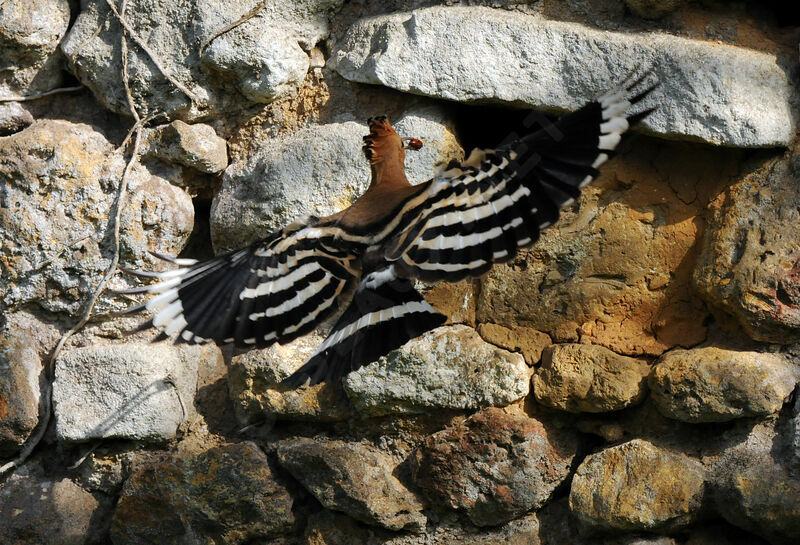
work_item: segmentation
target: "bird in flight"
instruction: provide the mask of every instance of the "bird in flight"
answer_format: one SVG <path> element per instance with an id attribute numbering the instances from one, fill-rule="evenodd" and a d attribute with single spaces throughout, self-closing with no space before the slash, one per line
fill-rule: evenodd
<path id="1" fill-rule="evenodd" d="M 119 292 L 155 294 L 151 299 L 124 312 L 149 311 L 153 316 L 138 329 L 156 328 L 162 332 L 155 340 L 171 338 L 177 343 L 232 343 L 241 348 L 260 348 L 289 341 L 308 333 L 341 308 L 346 307 L 327 337 L 306 363 L 281 383 L 290 388 L 336 380 L 447 321 L 415 289 L 412 281 L 455 281 L 485 273 L 496 263 L 508 261 L 521 249 L 537 241 L 540 231 L 556 222 L 560 208 L 570 204 L 598 174 L 598 168 L 611 157 L 625 131 L 653 111 L 633 107 L 654 89 L 645 76 L 606 94 L 548 125 L 492 149 L 475 149 L 465 161 L 420 184 L 411 186 L 404 172 L 405 149 L 420 149 L 420 140 L 399 137 L 385 116 L 369 118 L 363 149 L 371 169 L 371 186 L 349 207 L 331 216 L 304 218 L 244 248 L 204 261 L 155 255 L 178 266 L 165 272 L 126 271 L 159 282 Z"/>

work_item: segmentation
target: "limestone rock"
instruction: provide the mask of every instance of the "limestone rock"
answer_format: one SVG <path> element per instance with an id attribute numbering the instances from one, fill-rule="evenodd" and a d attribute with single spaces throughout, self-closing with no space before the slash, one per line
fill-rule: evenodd
<path id="1" fill-rule="evenodd" d="M 507 352 L 484 342 L 473 329 L 466 326 L 458 325 L 438 328 L 392 352 L 375 362 L 349 374 L 344 380 L 345 391 L 356 409 L 361 413 L 374 416 L 401 413 L 422 413 L 444 408 L 455 409 L 475 409 L 491 406 L 507 405 L 527 395 L 529 388 L 529 371 L 521 355 Z"/>
<path id="2" fill-rule="evenodd" d="M 684 455 L 663 450 L 644 440 L 636 439 L 624 444 L 609 448 L 588 456 L 578 468 L 573 479 L 569 499 L 572 512 L 587 527 L 600 528 L 616 531 L 654 531 L 675 529 L 685 527 L 697 518 L 701 510 L 705 486 L 706 471 L 700 463 Z"/>
<path id="3" fill-rule="evenodd" d="M 62 441 L 79 442 L 102 438 L 120 438 L 150 441 L 161 441 L 172 438 L 187 416 L 194 411 L 193 400 L 196 392 L 198 367 L 206 365 L 206 360 L 221 358 L 220 350 L 213 345 L 176 347 L 166 344 L 148 344 L 129 343 L 118 345 L 98 345 L 63 351 L 56 363 L 56 378 L 52 388 L 57 437 Z M 165 382 L 165 378 L 173 381 L 175 385 Z"/>
<path id="4" fill-rule="evenodd" d="M 241 247 L 301 217 L 311 215 L 322 216 L 332 214 L 347 207 L 367 189 L 370 177 L 369 165 L 361 150 L 363 143 L 362 137 L 369 133 L 363 122 L 358 123 L 351 121 L 321 125 L 301 129 L 285 137 L 263 142 L 248 158 L 234 163 L 225 171 L 221 189 L 215 197 L 211 213 L 212 239 L 217 250 L 229 250 Z M 444 117 L 433 109 L 411 109 L 396 122 L 395 127 L 401 136 L 407 135 L 422 139 L 425 143 L 421 152 L 407 152 L 407 177 L 414 182 L 431 179 L 436 168 L 463 154 Z"/>
<path id="5" fill-rule="evenodd" d="M 476 300 L 475 283 L 471 278 L 457 283 L 441 282 L 429 287 L 418 282 L 415 286 L 423 295 L 426 301 L 432 305 L 436 310 L 448 318 L 447 325 L 460 324 L 475 326 Z M 517 346 L 507 346 L 494 340 L 483 337 L 487 341 L 512 351 L 517 351 Z M 479 325 L 479 333 L 483 334 Z"/>
<path id="6" fill-rule="evenodd" d="M 114 212 L 113 207 L 125 164 L 121 155 L 112 153 L 113 147 L 104 136 L 88 125 L 51 120 L 39 120 L 26 130 L 0 140 L 0 245 L 2 249 L 2 283 L 0 287 L 0 308 L 6 309 L 34 303 L 51 312 L 78 312 L 110 264 L 113 242 L 109 224 Z M 152 268 L 145 264 L 147 249 L 177 255 L 191 232 L 194 212 L 191 200 L 183 191 L 142 168 L 134 168 L 129 181 L 129 194 L 122 214 L 120 244 L 122 264 L 134 268 Z M 108 311 L 114 299 L 102 294 L 96 312 Z M 115 303 L 118 311 L 128 304 Z"/>
<path id="7" fill-rule="evenodd" d="M 43 369 L 42 362 L 36 350 L 36 342 L 31 336 L 31 332 L 3 330 L 0 334 L 0 459 L 14 455 L 37 425 L 39 420 L 40 382 L 40 375 Z"/>
<path id="8" fill-rule="evenodd" d="M 661 34 L 599 31 L 579 24 L 484 7 L 450 7 L 439 6 L 361 19 L 348 29 L 332 54 L 331 64 L 342 76 L 358 82 L 384 85 L 401 91 L 459 101 L 492 101 L 550 110 L 574 109 L 618 84 L 628 73 L 651 65 L 662 83 L 656 98 L 660 108 L 643 123 L 646 129 L 660 135 L 742 147 L 787 145 L 793 138 L 793 118 L 790 105 L 792 90 L 788 74 L 779 66 L 774 55 L 737 47 Z M 762 92 L 751 93 L 752 86 L 757 85 Z"/>
<path id="9" fill-rule="evenodd" d="M 444 170 L 450 161 L 455 160 L 460 161 L 464 159 L 464 150 L 456 139 L 453 119 L 440 108 L 432 106 L 425 107 L 413 107 L 407 110 L 397 120 L 391 120 L 396 131 L 402 137 L 413 137 L 422 140 L 423 146 L 419 151 L 407 151 L 405 164 L 407 178 L 413 184 L 422 183 L 432 178 L 436 171 Z"/>
<path id="10" fill-rule="evenodd" d="M 32 115 L 17 102 L 9 102 L 5 103 L 0 103 L 0 137 L 9 135 L 18 132 L 23 129 L 32 124 L 34 120 Z"/>
<path id="11" fill-rule="evenodd" d="M 0 60 L 0 96 L 26 95 L 49 90 L 59 86 L 62 80 L 60 65 L 61 61 L 57 52 L 58 45 L 67 30 L 70 20 L 70 0 L 8 0 L 0 5 L 0 51 L 4 52 Z"/>
<path id="12" fill-rule="evenodd" d="M 116 508 L 111 528 L 111 542 L 132 545 L 162 543 L 211 543 L 229 545 L 261 542 L 289 531 L 295 520 L 292 511 L 293 500 L 285 485 L 278 479 L 270 468 L 266 455 L 252 443 L 240 443 L 214 447 L 200 454 L 173 454 L 162 460 L 141 467 L 127 480 Z"/>
<path id="13" fill-rule="evenodd" d="M 790 468 L 792 452 L 782 423 L 767 419 L 752 427 L 746 435 L 725 451 L 713 465 L 713 479 L 712 498 L 717 511 L 731 524 L 758 534 L 773 543 L 789 545 L 797 542 L 800 537 L 800 481 Z"/>
<path id="14" fill-rule="evenodd" d="M 734 316 L 751 337 L 760 341 L 783 343 L 795 343 L 800 327 L 800 240 L 796 235 L 795 226 L 800 220 L 800 191 L 797 186 L 797 178 L 800 171 L 800 148 L 794 146 L 783 158 L 766 161 L 730 188 L 713 206 L 713 214 L 693 278 L 702 296 L 712 305 Z"/>
<path id="15" fill-rule="evenodd" d="M 396 463 L 391 458 L 372 447 L 362 444 L 330 440 L 298 438 L 282 441 L 278 446 L 278 456 L 281 464 L 297 479 L 327 508 L 343 512 L 363 522 L 393 530 L 405 529 L 419 532 L 424 529 L 426 520 L 422 512 L 423 505 L 392 473 Z"/>
<path id="16" fill-rule="evenodd" d="M 219 137 L 211 126 L 200 123 L 190 125 L 180 120 L 176 120 L 171 123 L 149 130 L 146 135 L 146 143 L 142 148 L 143 155 L 149 155 L 157 157 L 168 162 L 176 163 L 206 173 L 216 174 L 221 172 L 226 168 L 228 163 L 226 141 Z"/>
<path id="17" fill-rule="evenodd" d="M 252 1 L 236 0 L 221 3 L 211 0 L 190 0 L 177 9 L 171 0 L 144 0 L 128 9 L 127 20 L 158 58 L 167 71 L 196 97 L 195 102 L 173 86 L 139 47 L 129 44 L 128 68 L 132 95 L 141 115 L 161 113 L 187 121 L 223 115 L 254 102 L 269 102 L 292 91 L 303 79 L 309 67 L 308 51 L 328 35 L 327 17 L 341 6 L 341 0 L 270 1 L 251 18 L 208 42 L 215 34 L 247 13 L 254 7 Z M 95 95 L 102 105 L 121 115 L 129 115 L 121 75 L 120 26 L 104 0 L 88 0 L 61 46 L 73 72 Z"/>
<path id="18" fill-rule="evenodd" d="M 132 466 L 137 460 L 137 452 L 124 449 L 119 444 L 107 443 L 108 447 L 104 449 L 102 445 L 89 454 L 77 469 L 73 479 L 85 489 L 94 492 L 101 492 L 113 497 L 118 497 L 126 479 L 130 476 Z"/>
<path id="19" fill-rule="evenodd" d="M 83 545 L 89 543 L 102 543 L 107 531 L 107 521 L 110 516 L 110 501 L 94 496 L 67 478 L 48 476 L 38 462 L 30 462 L 20 468 L 0 484 L 0 541 L 5 545 Z"/>
<path id="20" fill-rule="evenodd" d="M 536 419 L 507 414 L 497 408 L 488 408 L 475 414 L 459 425 L 438 432 L 427 438 L 411 457 L 414 480 L 433 505 L 463 510 L 474 524 L 480 526 L 495 525 L 507 522 L 543 505 L 558 486 L 568 477 L 577 446 L 576 436 L 570 432 L 547 426 Z"/>
<path id="21" fill-rule="evenodd" d="M 541 359 L 543 350 L 553 342 L 548 335 L 532 328 L 521 326 L 510 328 L 491 323 L 480 323 L 477 330 L 484 340 L 507 350 L 521 353 L 528 365 L 534 365 Z"/>
<path id="22" fill-rule="evenodd" d="M 541 404 L 575 413 L 586 412 L 594 413 L 618 410 L 642 401 L 646 393 L 646 383 L 650 368 L 645 361 L 619 355 L 601 346 L 577 344 L 562 344 L 548 347 L 544 352 L 541 365 L 532 379 L 535 398 Z"/>
<path id="23" fill-rule="evenodd" d="M 262 350 L 253 350 L 232 358 L 229 374 L 229 391 L 239 422 L 245 426 L 261 422 L 267 419 L 325 421 L 336 421 L 348 418 L 352 413 L 340 383 L 323 383 L 309 387 L 287 390 L 277 385 L 303 364 L 313 353 L 323 338 L 317 331 L 284 345 L 276 344 Z"/>
<path id="24" fill-rule="evenodd" d="M 266 141 L 249 159 L 233 163 L 225 172 L 220 190 L 215 196 L 211 211 L 211 233 L 215 248 L 219 251 L 235 249 L 261 238 L 302 216 L 331 214 L 346 207 L 365 190 L 369 182 L 369 167 L 361 151 L 362 136 L 369 132 L 362 124 L 352 122 L 316 126 L 300 130 L 282 139 Z"/>
<path id="25" fill-rule="evenodd" d="M 778 412 L 791 394 L 800 378 L 800 372 L 784 356 L 777 354 L 728 350 L 713 347 L 685 350 L 674 350 L 664 355 L 654 369 L 649 381 L 653 399 L 660 412 L 667 417 L 691 423 L 719 422 L 740 418 L 766 415 Z"/>

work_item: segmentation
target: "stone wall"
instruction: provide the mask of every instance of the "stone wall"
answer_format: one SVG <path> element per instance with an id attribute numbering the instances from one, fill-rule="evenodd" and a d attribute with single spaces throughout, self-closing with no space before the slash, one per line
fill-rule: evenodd
<path id="1" fill-rule="evenodd" d="M 491 544 L 714 545 L 798 543 L 800 535 L 800 253 L 800 149 L 796 141 L 799 21 L 778 3 L 671 0 L 384 2 L 331 0 L 6 0 L 0 4 L 0 463 L 0 544 Z M 427 299 L 450 317 L 449 323 L 336 383 L 289 391 L 277 387 L 316 347 L 321 331 L 284 346 L 237 354 L 211 346 L 186 348 L 150 342 L 151 333 L 131 333 L 140 319 L 115 314 L 136 301 L 103 291 L 85 324 L 55 354 L 58 340 L 79 321 L 118 252 L 121 267 L 150 270 L 164 266 L 147 251 L 201 258 L 248 243 L 302 214 L 329 214 L 347 205 L 366 188 L 369 172 L 360 150 L 368 116 L 388 114 L 401 134 L 424 139 L 423 150 L 408 157 L 409 178 L 419 182 L 475 146 L 491 146 L 516 130 L 530 108 L 547 115 L 567 112 L 645 66 L 659 75 L 658 109 L 621 148 L 599 178 L 534 247 L 472 282 L 424 286 Z M 107 284 L 112 290 L 135 286 L 138 281 L 118 271 Z M 131 105 L 145 124 L 134 130 Z M 113 221 L 120 212 L 118 246 Z"/>

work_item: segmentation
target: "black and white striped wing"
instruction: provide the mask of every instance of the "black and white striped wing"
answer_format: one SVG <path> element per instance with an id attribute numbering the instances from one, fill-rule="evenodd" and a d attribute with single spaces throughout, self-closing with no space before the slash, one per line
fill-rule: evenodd
<path id="1" fill-rule="evenodd" d="M 339 244 L 331 245 L 337 234 L 331 228 L 290 226 L 246 248 L 203 262 L 192 260 L 163 258 L 180 265 L 177 269 L 159 273 L 128 272 L 158 279 L 158 283 L 122 292 L 156 294 L 150 300 L 125 312 L 150 311 L 154 316 L 139 329 L 154 327 L 162 331 L 161 337 L 175 337 L 175 342 L 201 343 L 211 341 L 221 344 L 232 342 L 241 347 L 265 347 L 277 342 L 287 342 L 310 331 L 337 309 L 337 300 L 350 292 L 360 273 L 351 266 L 358 257 Z"/>
<path id="2" fill-rule="evenodd" d="M 433 309 L 414 288 L 409 280 L 396 277 L 391 267 L 368 274 L 363 277 L 350 305 L 339 319 L 326 339 L 303 366 L 282 382 L 283 386 L 295 388 L 307 383 L 311 385 L 337 379 L 375 360 L 425 332 L 445 323 L 446 317 Z"/>
<path id="3" fill-rule="evenodd" d="M 520 248 L 533 244 L 538 239 L 540 230 L 558 220 L 560 208 L 570 204 L 579 196 L 580 190 L 598 175 L 598 167 L 610 157 L 630 124 L 638 121 L 650 112 L 646 111 L 633 116 L 627 116 L 628 109 L 651 91 L 653 87 L 634 93 L 633 86 L 609 93 L 549 126 L 495 150 L 476 150 L 465 163 L 430 183 L 426 204 L 416 209 L 407 229 L 386 245 L 386 258 L 394 264 L 398 275 L 431 281 L 442 280 L 454 281 L 484 273 L 495 263 L 510 260 Z"/>

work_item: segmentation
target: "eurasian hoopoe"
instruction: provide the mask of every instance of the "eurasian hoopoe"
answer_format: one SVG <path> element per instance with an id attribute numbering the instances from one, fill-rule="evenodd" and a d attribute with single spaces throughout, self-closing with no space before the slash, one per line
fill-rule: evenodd
<path id="1" fill-rule="evenodd" d="M 405 149 L 418 149 L 421 144 L 417 139 L 401 139 L 384 116 L 371 118 L 363 150 L 371 165 L 371 185 L 348 209 L 327 217 L 311 217 L 292 224 L 247 247 L 207 261 L 159 257 L 179 266 L 163 273 L 129 272 L 159 280 L 157 284 L 131 289 L 123 293 L 149 293 L 158 295 L 126 312 L 150 311 L 154 316 L 139 329 L 154 327 L 162 330 L 159 338 L 174 338 L 175 343 L 234 343 L 239 347 L 266 347 L 276 342 L 285 343 L 311 331 L 341 305 L 349 305 L 311 359 L 282 383 L 291 387 L 337 379 L 447 321 L 412 286 L 413 279 L 455 281 L 485 273 L 493 264 L 510 260 L 519 249 L 534 244 L 541 230 L 557 221 L 560 208 L 573 202 L 583 188 L 599 174 L 597 168 L 610 158 L 627 128 L 645 117 L 651 109 L 628 116 L 629 109 L 654 89 L 639 78 L 543 128 L 494 149 L 474 150 L 466 161 L 418 185 L 410 185 L 404 171 Z"/>

